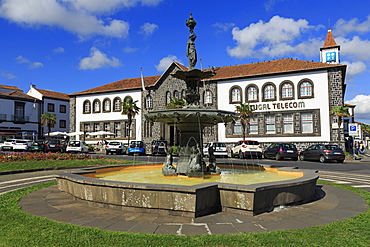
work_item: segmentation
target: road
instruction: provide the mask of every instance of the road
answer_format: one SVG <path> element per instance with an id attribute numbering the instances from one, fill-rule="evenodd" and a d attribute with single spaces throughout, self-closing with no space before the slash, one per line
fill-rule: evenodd
<path id="1" fill-rule="evenodd" d="M 324 163 L 304 161 L 295 161 L 285 160 L 279 161 L 264 159 L 260 160 L 252 159 L 224 158 L 218 158 L 216 163 L 223 164 L 243 164 L 248 163 L 289 166 L 296 167 L 300 169 L 309 169 L 318 170 L 319 174 L 321 180 L 332 182 L 340 184 L 344 184 L 370 191 L 370 162 L 355 162 L 335 163 L 337 162 L 329 163 Z M 52 170 L 50 171 L 41 171 L 25 173 L 19 173 L 3 175 L 0 175 L 0 195 L 23 187 L 27 187 L 36 184 L 54 180 L 54 174 L 57 173 L 63 172 L 63 170 Z M 127 159 L 135 161 L 164 163 L 165 158 L 164 156 L 149 156 L 151 155 L 141 156 L 113 155 L 108 155 L 107 157 L 112 158 Z M 178 157 L 174 157 L 174 161 L 176 161 Z"/>

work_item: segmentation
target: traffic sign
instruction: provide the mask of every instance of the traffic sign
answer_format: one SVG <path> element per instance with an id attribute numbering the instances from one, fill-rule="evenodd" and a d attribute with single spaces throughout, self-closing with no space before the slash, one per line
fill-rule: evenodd
<path id="1" fill-rule="evenodd" d="M 348 124 L 349 130 L 349 135 L 352 136 L 359 136 L 359 127 L 357 123 L 350 123 Z"/>

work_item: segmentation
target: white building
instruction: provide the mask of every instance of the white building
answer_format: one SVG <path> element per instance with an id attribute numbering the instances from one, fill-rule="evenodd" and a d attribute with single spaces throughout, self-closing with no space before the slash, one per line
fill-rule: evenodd
<path id="1" fill-rule="evenodd" d="M 338 134 L 344 140 L 343 130 L 338 126 L 336 117 L 330 114 L 332 108 L 336 106 L 343 106 L 343 101 L 345 90 L 345 83 L 346 65 L 339 65 L 339 46 L 335 42 L 330 29 L 324 45 L 320 50 L 321 63 L 290 59 L 283 59 L 265 62 L 217 68 L 214 76 L 209 79 L 202 81 L 199 89 L 201 97 L 200 104 L 206 108 L 235 111 L 235 106 L 241 103 L 250 104 L 254 109 L 255 117 L 250 121 L 247 133 L 248 139 L 258 140 L 263 143 L 278 142 L 292 142 L 301 147 L 318 142 L 336 142 Z M 131 139 L 144 140 L 147 144 L 156 139 L 164 139 L 176 145 L 177 129 L 164 124 L 147 122 L 143 116 L 147 111 L 164 109 L 172 97 L 182 97 L 185 87 L 185 82 L 170 76 L 178 69 L 188 69 L 174 61 L 165 72 L 159 76 L 145 77 L 145 90 L 141 89 L 141 78 L 126 79 L 70 95 L 71 99 L 71 131 L 88 131 L 107 130 L 116 134 L 111 139 L 127 140 L 129 134 Z M 203 140 L 210 141 L 236 142 L 242 138 L 240 123 L 236 121 L 226 125 L 222 124 L 205 130 Z M 135 117 L 135 121 L 131 131 L 127 131 L 127 117 L 121 114 L 118 105 L 126 97 L 131 97 L 141 109 L 140 113 Z M 89 139 L 94 142 L 101 137 Z"/>
<path id="2" fill-rule="evenodd" d="M 56 123 L 54 127 L 49 131 L 53 132 L 57 131 L 64 132 L 68 132 L 69 130 L 70 120 L 69 122 L 70 111 L 69 98 L 67 94 L 46 90 L 36 88 L 36 85 L 31 84 L 27 95 L 29 95 L 40 100 L 41 104 L 41 115 L 47 112 L 51 113 L 56 115 Z M 40 131 L 40 136 L 45 136 L 47 133 L 47 126 L 41 126 Z"/>
<path id="3" fill-rule="evenodd" d="M 41 111 L 40 106 L 41 101 L 36 98 L 23 93 L 21 89 L 13 86 L 0 85 L 0 141 L 13 138 L 36 139 L 38 138 L 40 130 L 39 120 Z"/>

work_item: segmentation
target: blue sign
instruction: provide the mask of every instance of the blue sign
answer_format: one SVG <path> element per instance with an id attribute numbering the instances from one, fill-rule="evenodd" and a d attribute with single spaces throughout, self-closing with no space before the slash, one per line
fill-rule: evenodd
<path id="1" fill-rule="evenodd" d="M 334 61 L 335 63 L 336 59 L 336 52 L 327 52 L 326 55 L 326 62 L 329 62 Z"/>
<path id="2" fill-rule="evenodd" d="M 355 126 L 350 126 L 350 131 L 358 132 L 357 131 L 357 126 L 353 125 Z"/>

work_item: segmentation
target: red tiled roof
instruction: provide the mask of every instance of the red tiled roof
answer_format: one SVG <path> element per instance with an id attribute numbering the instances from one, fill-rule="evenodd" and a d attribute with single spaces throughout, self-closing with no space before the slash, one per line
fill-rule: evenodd
<path id="1" fill-rule="evenodd" d="M 83 91 L 77 93 L 69 94 L 72 95 L 87 94 L 94 93 L 107 92 L 123 90 L 134 89 L 138 89 L 142 87 L 141 78 L 141 77 L 137 78 L 133 78 L 120 80 L 112 83 L 101 86 Z M 154 76 L 144 77 L 144 83 L 145 87 L 147 87 L 154 86 L 157 81 L 161 76 L 159 74 L 158 76 Z"/>
<path id="2" fill-rule="evenodd" d="M 12 92 L 2 93 L 0 91 L 0 96 L 2 95 L 6 96 L 10 96 L 15 97 L 29 99 L 34 100 L 38 100 L 37 98 L 33 97 L 18 91 L 10 91 Z"/>
<path id="3" fill-rule="evenodd" d="M 47 90 L 37 89 L 35 87 L 35 91 L 36 90 L 42 94 L 43 96 L 53 98 L 66 100 L 70 100 L 70 99 L 67 94 L 51 91 Z"/>
<path id="4" fill-rule="evenodd" d="M 19 91 L 23 91 L 17 87 L 14 86 L 0 85 L 0 88 L 12 90 Z"/>
<path id="5" fill-rule="evenodd" d="M 334 46 L 338 46 L 335 41 L 334 38 L 333 33 L 332 35 L 331 29 L 328 29 L 328 33 L 327 34 L 326 39 L 322 48 L 332 47 Z"/>
<path id="6" fill-rule="evenodd" d="M 206 80 L 223 80 L 243 77 L 267 75 L 271 74 L 304 71 L 308 71 L 316 69 L 325 69 L 337 67 L 342 67 L 346 65 L 331 64 L 290 59 L 282 59 L 271 61 L 224 67 L 217 68 L 214 76 Z M 137 89 L 141 88 L 141 78 L 133 78 L 129 79 L 125 79 L 101 86 L 76 93 L 70 94 L 71 96 L 83 94 L 107 92 L 123 90 Z M 154 86 L 162 75 L 154 76 L 144 77 L 145 87 Z M 184 70 L 188 70 L 188 68 L 174 61 L 174 64 Z"/>
<path id="7" fill-rule="evenodd" d="M 309 70 L 316 69 L 323 69 L 341 66 L 344 65 L 329 64 L 317 62 L 312 62 L 300 60 L 290 59 L 282 59 L 278 60 L 248 64 L 231 66 L 225 67 L 221 67 L 215 71 L 216 75 L 210 78 L 209 80 L 216 80 L 229 79 L 241 77 L 255 76 L 272 74 L 288 72 L 292 72 Z"/>

